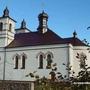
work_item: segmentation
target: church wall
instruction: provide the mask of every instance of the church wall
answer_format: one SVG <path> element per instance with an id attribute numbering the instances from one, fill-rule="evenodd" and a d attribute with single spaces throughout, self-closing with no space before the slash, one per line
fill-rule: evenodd
<path id="1" fill-rule="evenodd" d="M 14 31 L 15 27 L 15 22 L 9 18 L 2 18 L 1 20 L 0 18 L 0 22 L 4 23 L 3 24 L 3 28 L 4 29 L 0 30 L 0 47 L 4 47 L 8 45 L 14 38 L 15 29 Z M 11 25 L 11 30 L 9 30 L 10 28 L 10 23 Z"/>
<path id="2" fill-rule="evenodd" d="M 6 41 L 4 37 L 0 38 L 0 47 L 4 47 L 2 46 L 6 45 Z"/>
<path id="3" fill-rule="evenodd" d="M 4 32 L 0 32 L 0 47 L 2 47 L 7 46 L 11 41 L 12 43 L 12 41 L 14 38 L 14 34 L 10 32 L 6 31 L 2 31 Z"/>
<path id="4" fill-rule="evenodd" d="M 87 56 L 86 65 L 87 63 L 89 67 L 90 65 L 90 54 L 88 50 L 87 49 L 88 47 L 79 46 L 81 47 L 77 46 L 79 47 L 74 47 L 73 50 L 74 51 L 73 58 L 74 56 L 73 63 L 73 68 L 76 73 L 75 74 L 77 75 L 81 68 L 80 67 L 80 59 L 79 59 L 76 57 L 78 52 L 79 55 L 83 53 L 83 54 Z"/>
<path id="5" fill-rule="evenodd" d="M 3 30 L 9 30 L 9 24 L 12 24 L 12 31 L 11 32 L 15 33 L 15 22 L 9 18 L 2 18 L 1 20 L 0 18 L 0 22 L 4 23 L 3 24 Z"/>
<path id="6" fill-rule="evenodd" d="M 68 52 L 69 60 L 69 67 L 71 67 L 71 74 L 68 76 L 72 76 L 73 66 L 72 68 L 73 64 L 73 53 L 74 55 L 73 51 L 73 47 L 70 43 L 69 45 L 69 49 L 68 47 L 69 53 Z"/>
<path id="7" fill-rule="evenodd" d="M 44 46 L 24 47 L 7 49 L 6 52 L 7 50 L 6 55 L 6 64 L 5 75 L 5 79 L 8 80 L 23 80 L 21 81 L 30 80 L 34 80 L 29 77 L 27 77 L 25 76 L 31 72 L 38 71 L 34 74 L 37 75 L 41 76 L 39 77 L 45 76 L 49 77 L 49 72 L 51 71 L 50 69 L 46 69 L 46 64 L 47 62 L 45 57 L 44 59 L 44 65 L 43 69 L 39 69 L 38 67 L 39 67 L 38 63 L 39 64 L 37 56 L 40 52 L 44 53 L 45 56 L 47 52 L 52 52 L 53 54 L 53 59 L 52 57 L 53 63 L 56 63 L 57 65 L 58 71 L 62 73 L 63 75 L 67 75 L 68 77 L 68 70 L 67 72 L 65 65 L 64 67 L 63 63 L 67 64 L 68 60 L 68 45 L 49 45 L 45 46 L 44 44 Z M 27 56 L 26 61 L 25 69 L 21 69 L 21 65 L 22 61 L 21 60 L 21 56 L 23 53 Z M 14 69 L 15 63 L 14 59 L 13 59 L 16 54 L 20 55 L 19 63 L 19 67 L 18 69 Z"/>
<path id="8" fill-rule="evenodd" d="M 3 80 L 4 72 L 4 61 L 5 57 L 4 59 L 5 55 L 5 50 L 2 48 L 0 48 L 0 80 Z"/>

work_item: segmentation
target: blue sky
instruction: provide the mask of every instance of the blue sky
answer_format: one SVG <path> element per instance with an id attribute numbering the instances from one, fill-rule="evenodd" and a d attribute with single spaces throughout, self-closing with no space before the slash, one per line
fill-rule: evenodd
<path id="1" fill-rule="evenodd" d="M 7 6 L 8 7 L 10 12 L 10 16 L 17 21 L 16 26 L 17 28 L 20 27 L 20 24 L 23 19 L 25 19 L 27 23 L 27 27 L 31 30 L 35 32 L 38 26 L 38 14 L 42 12 L 42 10 L 46 10 L 44 11 L 49 15 L 48 26 L 48 27 L 59 35 L 64 38 L 67 37 L 71 37 L 74 30 L 76 30 L 77 34 L 78 34 L 77 37 L 79 37 L 82 41 L 85 37 L 89 43 L 90 41 L 90 30 L 87 30 L 87 27 L 90 26 L 90 0 L 0 0 L 0 16 L 2 16 L 4 8 Z"/>

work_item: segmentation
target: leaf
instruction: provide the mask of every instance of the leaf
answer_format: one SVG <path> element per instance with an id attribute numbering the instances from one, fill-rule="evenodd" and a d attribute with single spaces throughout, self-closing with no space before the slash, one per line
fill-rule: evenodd
<path id="1" fill-rule="evenodd" d="M 57 67 L 55 67 L 54 70 L 55 72 L 57 69 Z"/>
<path id="2" fill-rule="evenodd" d="M 34 77 L 34 74 L 32 73 L 28 74 L 32 77 Z"/>
<path id="3" fill-rule="evenodd" d="M 57 72 L 57 74 L 62 74 L 59 72 Z"/>
<path id="4" fill-rule="evenodd" d="M 74 70 L 73 73 L 74 74 L 75 74 Z"/>
<path id="5" fill-rule="evenodd" d="M 64 78 L 68 77 L 66 76 L 68 75 L 64 75 Z"/>
<path id="6" fill-rule="evenodd" d="M 79 59 L 79 56 L 77 56 L 75 57 Z"/>
<path id="7" fill-rule="evenodd" d="M 77 56 L 79 56 L 79 53 L 77 53 Z"/>

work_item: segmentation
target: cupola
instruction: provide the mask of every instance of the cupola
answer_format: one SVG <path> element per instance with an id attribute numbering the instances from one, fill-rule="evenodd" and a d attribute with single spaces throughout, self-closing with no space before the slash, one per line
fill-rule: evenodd
<path id="1" fill-rule="evenodd" d="M 26 23 L 24 19 L 23 20 L 21 23 L 21 29 L 25 29 L 26 27 Z"/>
<path id="2" fill-rule="evenodd" d="M 9 11 L 7 7 L 6 7 L 4 11 L 3 12 L 3 17 L 9 17 Z"/>
<path id="3" fill-rule="evenodd" d="M 0 47 L 4 47 L 8 45 L 13 41 L 15 33 L 15 25 L 16 21 L 9 16 L 9 9 L 6 7 L 3 12 L 2 18 L 1 16 L 0 19 L 0 38 L 2 42 L 1 41 L 2 45 L 1 43 Z M 2 37 L 3 37 L 3 38 L 2 39 Z"/>
<path id="4" fill-rule="evenodd" d="M 21 24 L 20 28 L 16 29 L 16 33 L 26 33 L 31 31 L 27 28 L 26 23 L 27 22 L 23 19 L 21 23 Z"/>
<path id="5" fill-rule="evenodd" d="M 47 12 L 46 14 L 43 10 L 42 13 L 39 14 L 38 18 L 39 22 L 38 31 L 44 34 L 45 33 L 47 32 L 48 26 L 47 24 L 48 18 Z"/>

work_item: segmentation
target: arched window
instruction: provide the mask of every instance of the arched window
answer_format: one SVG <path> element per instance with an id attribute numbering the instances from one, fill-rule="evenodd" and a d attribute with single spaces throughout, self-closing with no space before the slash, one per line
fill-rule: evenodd
<path id="1" fill-rule="evenodd" d="M 51 69 L 51 67 L 53 60 L 52 61 L 53 57 L 54 57 L 52 52 L 48 51 L 45 56 L 47 57 L 47 64 L 46 68 L 49 69 Z"/>
<path id="2" fill-rule="evenodd" d="M 12 24 L 9 24 L 9 31 L 13 30 L 12 29 Z"/>
<path id="3" fill-rule="evenodd" d="M 39 58 L 39 69 L 43 69 L 43 55 L 40 55 Z"/>
<path id="4" fill-rule="evenodd" d="M 39 69 L 43 69 L 43 59 L 45 58 L 45 54 L 43 52 L 39 52 L 36 56 L 36 58 L 38 58 L 39 65 Z"/>
<path id="5" fill-rule="evenodd" d="M 52 58 L 50 54 L 48 54 L 47 57 L 47 64 L 46 68 L 49 69 L 51 68 L 52 60 Z"/>
<path id="6" fill-rule="evenodd" d="M 22 57 L 22 68 L 20 69 L 25 69 L 25 59 L 26 59 L 24 55 Z"/>
<path id="7" fill-rule="evenodd" d="M 15 64 L 14 69 L 18 69 L 20 56 L 17 54 L 16 53 L 13 57 L 14 61 L 14 66 Z"/>
<path id="8" fill-rule="evenodd" d="M 25 69 L 25 64 L 27 57 L 28 56 L 24 53 L 20 56 L 22 56 L 22 60 L 21 63 L 22 61 L 22 65 L 21 69 Z"/>
<path id="9" fill-rule="evenodd" d="M 13 69 L 18 69 L 18 59 L 19 59 L 17 55 L 15 58 L 15 68 Z"/>
<path id="10" fill-rule="evenodd" d="M 4 30 L 3 29 L 3 23 L 1 21 L 0 26 L 0 31 Z"/>

